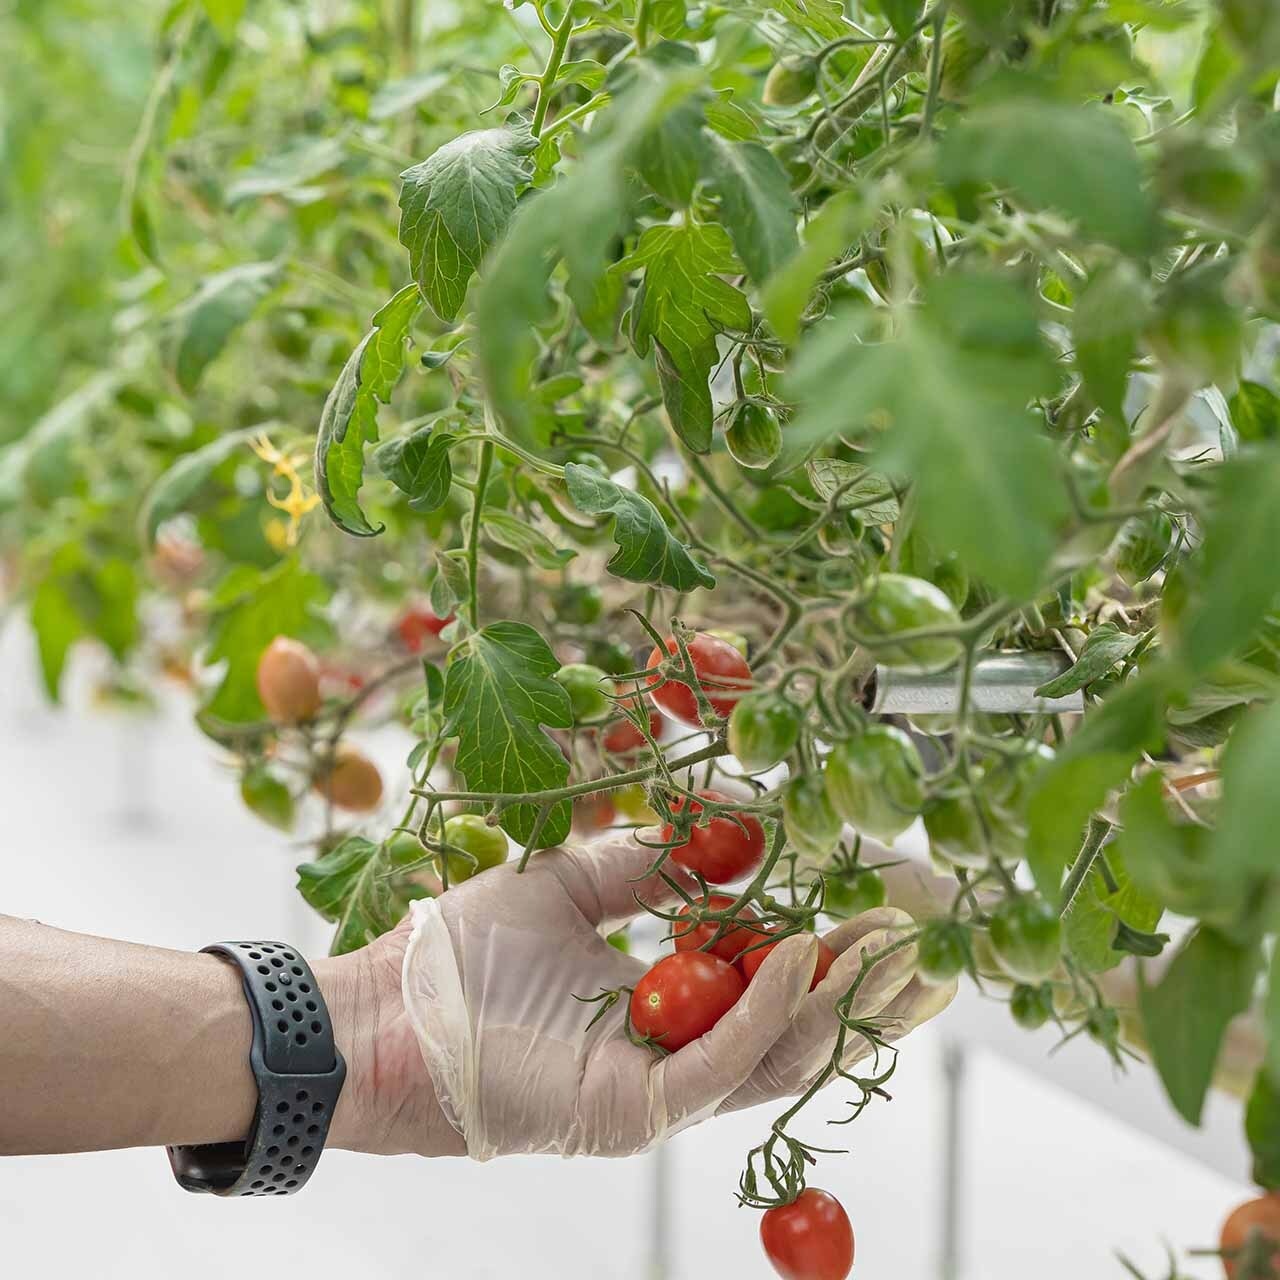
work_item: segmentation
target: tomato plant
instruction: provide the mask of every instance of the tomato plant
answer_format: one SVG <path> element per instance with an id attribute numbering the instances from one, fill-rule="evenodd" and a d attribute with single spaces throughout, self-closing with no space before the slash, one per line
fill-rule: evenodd
<path id="1" fill-rule="evenodd" d="M 745 987 L 744 981 L 734 966 L 718 956 L 705 952 L 692 950 L 678 952 L 660 960 L 638 981 L 630 999 L 630 1019 L 633 1030 L 669 1052 L 674 1052 L 708 1032 L 737 1001 Z"/>
<path id="2" fill-rule="evenodd" d="M 765 1253 L 777 1274 L 785 1280 L 844 1280 L 851 1273 L 854 1257 L 854 1237 L 849 1219 L 841 1203 L 829 1193 L 815 1188 L 806 1188 L 793 1202 L 769 1209 L 761 1219 L 760 1234 Z"/>
<path id="3" fill-rule="evenodd" d="M 78 662 L 116 703 L 172 681 L 253 813 L 309 849 L 298 884 L 347 952 L 394 928 L 408 901 L 518 847 L 522 863 L 609 815 L 661 828 L 656 871 L 745 883 L 741 915 L 789 932 L 891 901 L 897 880 L 867 864 L 862 837 L 909 842 L 921 817 L 937 873 L 953 878 L 914 939 L 927 982 L 971 973 L 1026 1026 L 1051 1020 L 1118 1057 L 1127 1034 L 1098 977 L 1123 962 L 1149 967 L 1135 1012 L 1148 1055 L 1179 1115 L 1198 1124 L 1232 1014 L 1246 1008 L 1276 944 L 1275 791 L 1266 764 L 1280 754 L 1280 247 L 1275 6 L 1228 0 L 1064 0 L 1011 4 L 863 0 L 695 5 L 665 0 L 527 0 L 513 5 L 143 3 L 9 6 L 0 17 L 6 81 L 3 313 L 11 358 L 0 365 L 0 589 L 31 626 L 44 690 L 58 699 Z M 741 1194 L 760 1207 L 796 1202 L 812 1154 L 781 1123 L 750 1156 Z M 1260 1169 L 1272 1169 L 1280 1139 L 1263 1070 L 1246 1130 Z M 379 769 L 352 744 L 367 727 L 404 734 L 403 767 Z M 1261 1004 L 1269 1062 L 1280 1043 L 1280 998 Z M 93 155 L 71 184 L 47 157 Z M 1190 921 L 1169 956 L 1164 912 Z"/>

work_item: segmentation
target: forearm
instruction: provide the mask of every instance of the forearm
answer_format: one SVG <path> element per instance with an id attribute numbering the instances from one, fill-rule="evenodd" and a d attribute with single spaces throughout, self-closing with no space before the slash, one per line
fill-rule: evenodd
<path id="1" fill-rule="evenodd" d="M 214 955 L 167 950 L 67 932 L 31 921 L 0 916 L 0 1155 L 96 1150 L 145 1145 L 188 1144 L 242 1140 L 250 1133 L 258 1094 L 248 1062 L 253 1024 L 237 970 Z M 358 984 L 339 961 L 321 960 L 312 966 L 332 1017 L 338 1049 L 350 1060 L 353 1053 L 353 1001 L 359 997 Z M 331 1129 L 330 1145 L 358 1145 L 350 1098 L 344 1092 Z"/>

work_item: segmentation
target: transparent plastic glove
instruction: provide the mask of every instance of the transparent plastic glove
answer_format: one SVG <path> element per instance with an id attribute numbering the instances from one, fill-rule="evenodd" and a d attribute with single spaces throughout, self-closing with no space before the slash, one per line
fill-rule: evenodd
<path id="1" fill-rule="evenodd" d="M 817 947 L 810 937 L 790 937 L 773 949 L 737 1004 L 706 1036 L 665 1057 L 627 1037 L 623 1000 L 588 1028 L 597 1006 L 577 1000 L 636 983 L 647 965 L 610 947 L 603 936 L 639 911 L 634 895 L 655 906 L 669 900 L 669 890 L 655 879 L 638 882 L 654 853 L 621 831 L 587 844 L 538 853 L 521 876 L 511 867 L 490 871 L 436 899 L 416 901 L 403 967 L 403 1004 L 422 1051 L 440 1108 L 477 1159 L 520 1153 L 626 1155 L 641 1151 L 690 1125 L 720 1112 L 797 1093 L 810 1081 L 833 1051 L 838 1024 L 832 1007 L 860 965 L 862 952 L 883 946 L 911 922 L 902 912 L 882 909 L 845 923 L 827 939 L 841 954 L 819 989 L 809 994 Z M 922 987 L 912 979 L 915 949 L 907 947 L 873 968 L 851 1012 L 858 1018 L 885 1017 L 886 1039 L 901 1034 L 945 1006 L 950 994 Z M 862 1037 L 851 1037 L 849 1059 L 868 1050 Z"/>

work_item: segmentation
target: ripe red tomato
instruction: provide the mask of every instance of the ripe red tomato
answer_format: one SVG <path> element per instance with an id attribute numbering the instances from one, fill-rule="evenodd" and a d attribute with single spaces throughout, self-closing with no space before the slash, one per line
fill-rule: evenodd
<path id="1" fill-rule="evenodd" d="M 604 750 L 612 754 L 623 755 L 637 750 L 647 745 L 644 735 L 630 719 L 622 718 L 603 730 L 601 741 Z M 649 732 L 656 739 L 661 733 L 663 718 L 658 711 L 652 709 L 649 713 Z M 635 706 L 635 697 L 628 697 L 620 700 L 618 706 L 629 708 Z"/>
<path id="2" fill-rule="evenodd" d="M 774 942 L 746 952 L 740 956 L 738 962 L 747 981 L 751 981 L 772 949 L 778 944 Z M 810 992 L 824 979 L 837 956 L 828 944 L 818 939 L 818 956 L 814 974 L 810 987 Z"/>
<path id="3" fill-rule="evenodd" d="M 395 629 L 402 645 L 409 652 L 415 654 L 420 653 L 425 649 L 428 638 L 438 636 L 443 629 L 454 620 L 454 615 L 441 619 L 426 605 L 412 605 L 402 614 L 395 624 Z"/>
<path id="4" fill-rule="evenodd" d="M 769 1209 L 763 1216 L 760 1229 L 761 1239 L 766 1254 L 778 1275 L 785 1280 L 844 1280 L 851 1273 L 854 1257 L 854 1238 L 849 1218 L 839 1201 L 829 1193 L 815 1188 L 807 1188 L 790 1204 Z"/>
<path id="5" fill-rule="evenodd" d="M 735 968 L 721 957 L 698 951 L 683 951 L 660 959 L 637 983 L 630 1000 L 630 1017 L 633 1028 L 640 1035 L 650 1038 L 666 1050 L 673 1052 L 708 1032 L 737 1001 L 745 989 L 745 983 Z"/>
<path id="6" fill-rule="evenodd" d="M 574 801 L 572 823 L 574 831 L 583 834 L 589 834 L 612 826 L 618 816 L 611 796 L 606 793 L 595 793 L 580 797 Z"/>
<path id="7" fill-rule="evenodd" d="M 688 652 L 700 685 L 713 709 L 722 716 L 730 716 L 738 700 L 750 686 L 750 670 L 741 652 L 725 640 L 706 633 L 697 633 L 687 641 Z M 678 722 L 695 728 L 701 726 L 694 689 L 682 681 L 670 679 L 655 671 L 647 679 L 654 700 L 661 709 Z M 675 638 L 668 636 L 665 641 L 666 655 L 656 646 L 647 660 L 646 668 L 654 668 L 669 655 L 679 655 L 679 647 Z"/>
<path id="8" fill-rule="evenodd" d="M 747 948 L 763 939 L 765 933 L 735 924 L 729 926 L 720 938 L 708 949 L 709 953 L 732 963 Z M 718 925 L 710 920 L 699 923 L 681 925 L 678 921 L 673 927 L 674 944 L 677 952 L 694 951 L 703 948 L 716 934 Z M 735 898 L 722 894 L 711 894 L 704 902 L 710 910 L 721 911 L 731 906 Z M 735 918 L 742 922 L 759 918 L 748 908 L 742 908 Z M 692 909 L 686 906 L 679 913 L 681 917 L 689 917 Z"/>
<path id="9" fill-rule="evenodd" d="M 714 815 L 706 825 L 692 827 L 686 844 L 674 847 L 670 855 L 673 860 L 691 871 L 699 873 L 709 884 L 724 884 L 744 877 L 757 870 L 765 855 L 765 836 L 760 822 L 750 814 Z M 729 802 L 732 798 L 712 790 L 698 792 L 704 799 L 715 802 Z M 663 840 L 671 840 L 674 829 L 669 823 L 663 830 Z M 691 801 L 691 812 L 696 815 L 702 811 L 701 805 Z M 683 806 L 682 797 L 672 806 L 677 810 Z"/>
<path id="10" fill-rule="evenodd" d="M 1251 1236 L 1259 1236 L 1272 1243 L 1268 1258 L 1273 1268 L 1280 1263 L 1280 1193 L 1267 1193 L 1241 1204 L 1228 1216 L 1221 1231 L 1220 1246 L 1223 1256 L 1223 1264 L 1227 1277 L 1233 1277 L 1244 1263 L 1243 1252 Z M 1268 1252 L 1254 1244 L 1252 1251 Z"/>

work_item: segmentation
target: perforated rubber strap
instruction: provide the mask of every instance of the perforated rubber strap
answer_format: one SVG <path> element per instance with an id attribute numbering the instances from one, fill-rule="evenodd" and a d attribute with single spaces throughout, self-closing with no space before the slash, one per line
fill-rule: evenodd
<path id="1" fill-rule="evenodd" d="M 316 1167 L 346 1074 L 346 1065 L 335 1044 L 331 1020 L 311 969 L 296 949 L 280 942 L 223 942 L 202 948 L 239 966 L 254 1028 L 250 1059 L 259 1095 L 253 1126 L 247 1141 L 167 1148 L 177 1181 L 187 1190 L 229 1196 L 287 1195 L 302 1189 Z"/>

